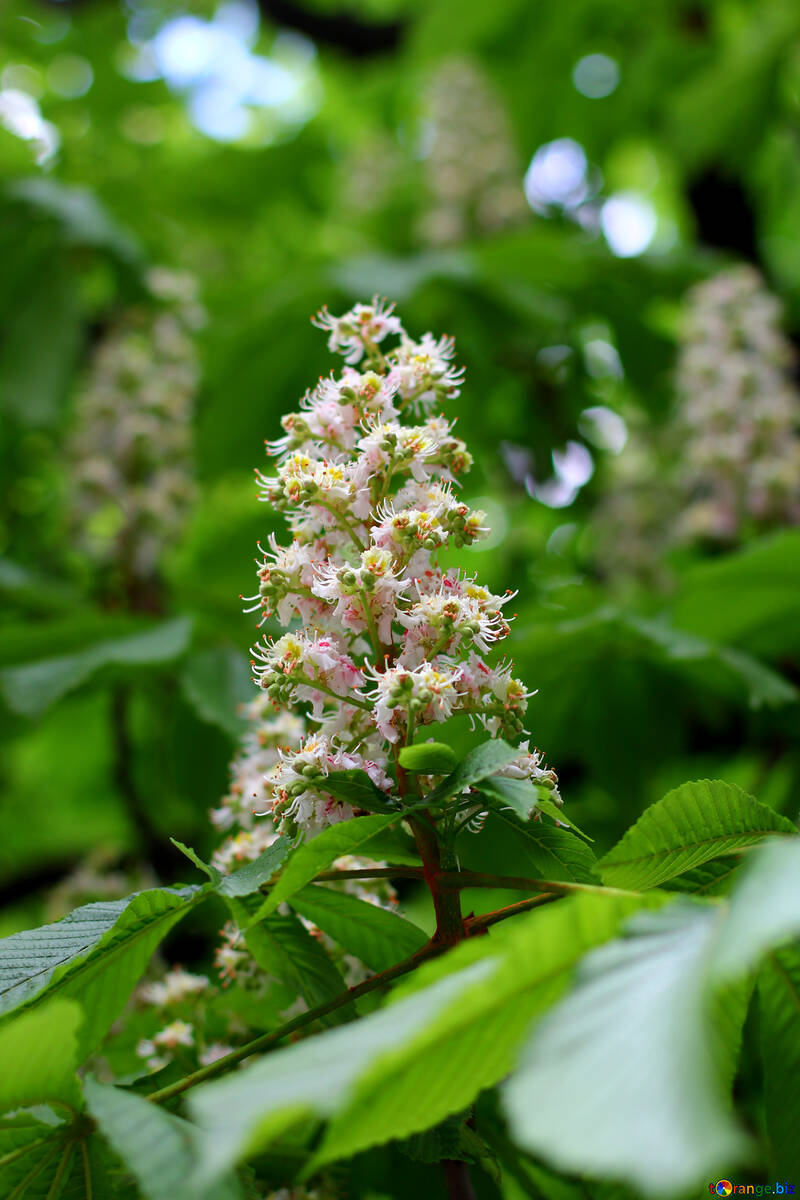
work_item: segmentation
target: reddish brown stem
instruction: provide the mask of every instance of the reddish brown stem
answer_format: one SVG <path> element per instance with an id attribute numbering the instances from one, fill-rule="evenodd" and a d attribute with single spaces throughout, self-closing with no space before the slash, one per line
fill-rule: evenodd
<path id="1" fill-rule="evenodd" d="M 497 910 L 475 917 L 467 918 L 465 924 L 467 936 L 472 936 L 485 930 L 492 925 L 523 912 L 560 899 L 563 895 L 556 893 L 544 893 L 531 898 L 514 903 Z"/>
<path id="2" fill-rule="evenodd" d="M 441 1165 L 444 1172 L 449 1200 L 477 1200 L 470 1176 L 468 1167 L 466 1163 L 458 1160 L 442 1160 Z"/>
<path id="3" fill-rule="evenodd" d="M 424 877 L 432 897 L 436 919 L 436 929 L 433 941 L 445 946 L 455 945 L 465 937 L 459 890 L 443 887 L 441 883 L 442 869 L 440 848 L 430 814 L 423 811 L 419 818 L 414 818 L 409 821 L 423 864 Z"/>

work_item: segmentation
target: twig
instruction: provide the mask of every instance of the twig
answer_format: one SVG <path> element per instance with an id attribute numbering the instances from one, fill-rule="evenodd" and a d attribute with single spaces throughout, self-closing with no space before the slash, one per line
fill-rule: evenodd
<path id="1" fill-rule="evenodd" d="M 482 932 L 494 924 L 528 910 L 533 909 L 563 898 L 563 894 L 553 893 L 544 893 L 528 899 L 523 900 L 488 913 L 465 919 L 467 937 Z"/>
<path id="2" fill-rule="evenodd" d="M 446 947 L 431 941 L 416 953 L 392 967 L 337 995 L 330 1000 L 303 1013 L 270 1032 L 260 1036 L 222 1058 L 165 1087 L 150 1094 L 147 1098 L 156 1103 L 161 1103 L 183 1093 L 198 1084 L 225 1072 L 241 1060 L 269 1047 L 298 1030 L 312 1023 L 358 998 L 413 970 L 418 964 L 440 954 Z"/>

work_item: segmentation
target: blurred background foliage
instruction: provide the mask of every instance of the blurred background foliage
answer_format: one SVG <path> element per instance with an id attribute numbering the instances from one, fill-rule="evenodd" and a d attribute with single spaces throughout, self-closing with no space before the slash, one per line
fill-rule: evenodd
<path id="1" fill-rule="evenodd" d="M 51 916 L 53 887 L 62 909 L 114 886 L 186 874 L 170 834 L 208 854 L 213 838 L 206 814 L 224 792 L 243 701 L 251 695 L 246 651 L 254 632 L 236 597 L 252 592 L 254 543 L 281 526 L 257 504 L 251 475 L 282 415 L 332 362 L 308 317 L 325 302 L 334 312 L 376 292 L 397 301 L 408 330 L 453 333 L 468 382 L 451 411 L 477 460 L 465 492 L 488 513 L 494 535 L 464 556 L 494 589 L 519 588 L 511 647 L 521 676 L 539 690 L 529 712 L 533 738 L 557 769 L 570 814 L 605 850 L 646 805 L 683 779 L 710 776 L 733 780 L 792 817 L 797 816 L 800 536 L 790 517 L 719 540 L 650 536 L 640 507 L 649 504 L 661 534 L 680 513 L 674 490 L 676 368 L 687 289 L 734 263 L 751 262 L 783 304 L 788 338 L 800 330 L 800 8 L 790 0 L 575 0 L 569 6 L 510 0 L 231 0 L 191 3 L 7 0 L 0 15 L 0 390 L 4 489 L 0 519 L 1 933 Z M 125 420 L 128 482 L 153 520 L 154 554 L 130 576 L 122 498 L 88 510 L 75 499 L 82 463 L 119 462 Z M 155 329 L 176 332 L 154 265 L 198 285 L 181 358 L 186 405 L 178 409 Z M 141 449 L 181 443 L 186 505 L 169 535 Z M 637 439 L 647 439 L 646 497 L 603 536 L 603 515 L 618 494 L 622 461 Z M 87 392 L 113 405 L 110 424 L 86 451 Z M 618 565 L 619 540 L 639 531 L 642 561 Z"/>

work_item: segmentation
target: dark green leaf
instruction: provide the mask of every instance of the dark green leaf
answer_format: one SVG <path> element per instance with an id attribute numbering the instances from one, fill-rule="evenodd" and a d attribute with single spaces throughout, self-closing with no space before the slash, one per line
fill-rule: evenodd
<path id="1" fill-rule="evenodd" d="M 329 773 L 319 785 L 321 789 L 357 809 L 380 814 L 386 813 L 391 803 L 391 798 L 373 783 L 366 771 L 359 769 L 349 769 Z"/>
<path id="2" fill-rule="evenodd" d="M 333 938 L 341 947 L 358 958 L 374 971 L 381 971 L 414 954 L 428 942 L 426 934 L 416 926 L 397 914 L 348 894 L 322 885 L 308 885 L 293 896 L 290 902 L 292 908 Z"/>
<path id="3" fill-rule="evenodd" d="M 800 950 L 794 946 L 767 954 L 758 977 L 758 994 L 761 1042 L 764 1070 L 766 1127 L 769 1140 L 772 1175 L 776 1179 L 794 1180 L 800 1178 L 800 1091 L 797 1086 L 800 1075 Z"/>

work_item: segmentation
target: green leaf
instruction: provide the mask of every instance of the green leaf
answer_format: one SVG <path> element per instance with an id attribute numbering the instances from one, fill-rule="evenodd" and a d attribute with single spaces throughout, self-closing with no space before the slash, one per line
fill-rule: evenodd
<path id="1" fill-rule="evenodd" d="M 161 623 L 148 631 L 117 639 L 100 642 L 79 652 L 8 668 L 0 674 L 0 687 L 10 707 L 22 715 L 30 717 L 38 716 L 63 696 L 83 684 L 101 668 L 113 666 L 143 666 L 171 661 L 180 656 L 188 646 L 191 633 L 191 621 L 187 618 L 177 618 Z"/>
<path id="2" fill-rule="evenodd" d="M 243 897 L 258 891 L 261 886 L 269 881 L 282 864 L 291 849 L 291 843 L 287 837 L 280 837 L 256 858 L 232 873 L 225 875 L 212 865 L 204 862 L 192 849 L 173 838 L 169 839 L 188 859 L 210 879 L 217 893 L 226 897 Z"/>
<path id="3" fill-rule="evenodd" d="M 196 1127 L 141 1097 L 117 1087 L 101 1084 L 88 1077 L 83 1086 L 88 1108 L 104 1135 L 137 1180 L 145 1200 L 243 1200 L 242 1188 L 232 1174 L 206 1186 L 194 1182 L 189 1186 L 189 1177 L 197 1160 L 201 1135 Z"/>
<path id="4" fill-rule="evenodd" d="M 49 1004 L 40 1006 L 0 1026 L 0 1062 L 2 1066 L 0 1077 L 0 1112 L 48 1101 L 61 1101 L 77 1106 L 80 1096 L 76 1074 L 78 1063 L 77 1031 L 83 1018 L 80 1006 L 73 1001 L 58 999 Z"/>
<path id="5" fill-rule="evenodd" d="M 440 803 L 482 781 L 518 756 L 519 750 L 510 746 L 501 739 L 492 739 L 483 743 L 468 753 L 455 769 L 435 788 L 424 798 L 425 806 Z"/>
<path id="6" fill-rule="evenodd" d="M 495 817 L 514 831 L 522 851 L 538 877 L 554 880 L 563 880 L 597 884 L 597 879 L 594 872 L 596 860 L 590 847 L 567 831 L 544 822 L 522 821 L 507 812 L 498 812 Z"/>
<path id="7" fill-rule="evenodd" d="M 329 773 L 319 785 L 320 789 L 349 804 L 354 808 L 381 814 L 386 813 L 391 803 L 391 798 L 373 783 L 366 771 L 359 769 L 349 769 Z"/>
<path id="8" fill-rule="evenodd" d="M 695 635 L 659 622 L 626 615 L 625 623 L 643 637 L 658 646 L 671 661 L 719 663 L 726 673 L 739 683 L 744 684 L 751 708 L 776 707 L 797 702 L 798 690 L 779 674 L 749 654 L 742 650 L 708 641 Z"/>
<path id="9" fill-rule="evenodd" d="M 81 316 L 74 275 L 65 265 L 60 255 L 48 264 L 47 278 L 25 289 L 4 322 L 4 336 L 0 356 L 0 394 L 3 398 L 3 408 L 26 426 L 45 426 L 55 424 L 59 415 L 81 347 Z"/>
<path id="10" fill-rule="evenodd" d="M 731 895 L 729 912 L 715 948 L 713 967 L 716 977 L 723 981 L 740 976 L 756 967 L 762 955 L 791 938 L 800 936 L 800 837 L 771 841 L 753 852 Z"/>
<path id="11" fill-rule="evenodd" d="M 758 994 L 761 1044 L 764 1074 L 766 1128 L 770 1146 L 770 1165 L 774 1179 L 800 1179 L 800 1092 L 796 1083 L 800 1077 L 800 950 L 794 946 L 768 954 L 758 977 Z"/>
<path id="12" fill-rule="evenodd" d="M 198 651 L 188 656 L 180 671 L 180 681 L 183 694 L 202 720 L 221 729 L 233 739 L 239 739 L 246 723 L 238 710 L 255 695 L 250 668 L 245 656 L 227 647 L 218 647 Z"/>
<path id="13" fill-rule="evenodd" d="M 449 745 L 435 742 L 428 742 L 401 748 L 399 755 L 399 764 L 402 769 L 413 773 L 432 774 L 443 774 L 450 773 L 458 764 L 457 756 Z"/>
<path id="14" fill-rule="evenodd" d="M 293 996 L 302 998 L 310 1008 L 332 999 L 345 991 L 344 979 L 324 948 L 304 927 L 296 915 L 274 913 L 256 923 L 250 925 L 245 934 L 246 945 L 258 964 L 271 976 L 288 987 Z M 251 917 L 253 901 L 228 897 L 228 903 L 235 921 L 243 929 Z M 355 1014 L 352 1006 L 348 1005 L 321 1019 L 325 1025 L 335 1025 Z"/>
<path id="15" fill-rule="evenodd" d="M 28 1200 L 120 1200 L 139 1200 L 138 1196 L 119 1175 L 117 1166 L 100 1137 L 92 1131 L 82 1114 L 73 1122 L 61 1122 L 54 1113 L 40 1107 L 36 1111 L 36 1117 L 26 1114 L 0 1120 L 0 1194 L 9 1200 L 24 1196 Z"/>
<path id="16" fill-rule="evenodd" d="M 212 1133 L 198 1175 L 215 1177 L 243 1157 L 256 1152 L 303 1117 L 334 1117 L 313 1165 L 354 1154 L 370 1146 L 419 1132 L 468 1106 L 482 1088 L 494 1085 L 510 1068 L 516 1048 L 534 1016 L 562 994 L 573 966 L 585 949 L 611 937 L 640 901 L 635 897 L 608 896 L 599 893 L 571 898 L 506 927 L 503 937 L 474 939 L 420 970 L 411 990 L 387 1007 L 347 1025 L 271 1053 L 226 1080 L 197 1088 L 189 1103 L 200 1126 Z"/>
<path id="17" fill-rule="evenodd" d="M 331 825 L 310 841 L 302 844 L 292 852 L 280 878 L 253 918 L 254 922 L 275 911 L 281 903 L 291 897 L 340 856 L 352 854 L 373 836 L 382 832 L 399 819 L 397 814 L 361 817 Z"/>
<path id="18" fill-rule="evenodd" d="M 192 907 L 209 893 L 206 888 L 148 890 L 116 902 L 85 905 L 55 924 L 11 935 L 0 942 L 0 1011 L 6 1013 L 22 1005 L 28 1006 L 52 995 L 77 1000 L 85 1013 L 78 1037 L 79 1055 L 84 1056 L 97 1046 L 121 1011 L 159 943 L 170 929 Z"/>
<path id="19" fill-rule="evenodd" d="M 792 834 L 798 832 L 792 822 L 750 796 L 737 786 L 721 781 L 700 780 L 682 785 L 648 808 L 617 844 L 597 865 L 597 871 L 605 884 L 621 888 L 640 889 L 654 887 L 720 856 L 755 845 L 763 838 L 779 833 Z"/>
<path id="20" fill-rule="evenodd" d="M 93 191 L 85 187 L 67 185 L 53 178 L 33 177 L 12 182 L 8 189 L 10 196 L 57 220 L 67 241 L 75 244 L 100 248 L 109 251 L 127 263 L 134 263 L 141 259 L 141 248 L 131 233 L 112 218 Z"/>
<path id="21" fill-rule="evenodd" d="M 539 810 L 548 816 L 554 821 L 566 826 L 587 840 L 594 841 L 586 834 L 572 821 L 564 813 L 562 809 L 547 797 L 543 797 L 538 803 Z"/>
<path id="22" fill-rule="evenodd" d="M 280 837 L 273 843 L 256 859 L 246 864 L 229 875 L 222 877 L 215 889 L 220 895 L 227 897 L 240 897 L 252 894 L 269 881 L 284 862 L 291 849 L 291 841 L 285 837 Z"/>
<path id="23" fill-rule="evenodd" d="M 539 792 L 530 779 L 517 779 L 500 776 L 490 776 L 482 781 L 480 790 L 482 794 L 497 802 L 501 808 L 509 808 L 523 821 L 528 821 L 539 805 Z"/>
<path id="24" fill-rule="evenodd" d="M 315 883 L 307 886 L 293 896 L 290 902 L 292 908 L 333 938 L 343 949 L 354 955 L 374 971 L 381 971 L 414 954 L 428 942 L 427 935 L 418 927 L 397 914 L 348 894 Z"/>
<path id="25" fill-rule="evenodd" d="M 623 1180 L 644 1195 L 684 1193 L 721 1165 L 739 1161 L 747 1143 L 732 1121 L 717 1072 L 708 1012 L 707 966 L 719 922 L 717 911 L 680 899 L 658 913 L 640 913 L 629 923 L 629 936 L 591 953 L 581 967 L 577 989 L 537 1026 L 520 1065 L 502 1092 L 513 1137 L 528 1151 L 563 1171 Z"/>

